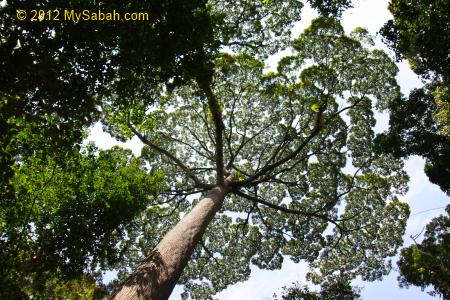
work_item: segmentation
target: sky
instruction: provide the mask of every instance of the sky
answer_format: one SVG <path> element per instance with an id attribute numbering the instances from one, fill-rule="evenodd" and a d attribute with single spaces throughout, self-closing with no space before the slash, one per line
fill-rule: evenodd
<path id="1" fill-rule="evenodd" d="M 423 170 L 424 160 L 419 157 L 412 157 L 405 162 L 405 169 L 410 177 L 409 190 L 402 200 L 410 204 L 411 214 L 404 237 L 404 247 L 412 243 L 410 236 L 421 232 L 424 226 L 433 218 L 445 213 L 444 207 L 448 204 L 449 199 L 437 186 L 430 183 Z M 297 281 L 306 284 L 305 275 L 308 270 L 306 264 L 296 264 L 286 258 L 281 270 L 271 271 L 264 271 L 254 267 L 248 281 L 235 284 L 215 296 L 216 299 L 224 300 L 273 299 L 274 292 L 281 296 L 281 288 Z M 342 21 L 345 30 L 349 32 L 356 27 L 365 27 L 374 36 L 382 26 L 391 16 L 387 8 L 388 0 L 354 0 L 354 8 L 348 10 L 343 14 Z M 361 293 L 362 299 L 367 300 L 391 299 L 402 300 L 436 299 L 417 288 L 412 286 L 407 289 L 398 287 L 397 278 L 398 274 L 395 269 L 397 257 L 393 261 L 394 270 L 381 281 L 367 282 L 357 280 L 353 283 L 362 288 Z M 101 148 L 109 148 L 115 144 L 132 149 L 136 156 L 140 154 L 141 145 L 136 137 L 126 143 L 119 143 L 107 134 L 103 133 L 100 124 L 96 124 L 91 130 L 88 140 L 94 141 Z M 403 94 L 408 95 L 410 90 L 422 85 L 420 79 L 409 68 L 407 62 L 398 63 L 399 71 L 397 79 Z M 293 32 L 294 38 L 318 15 L 307 4 L 302 11 L 302 21 L 295 25 Z M 377 122 L 376 131 L 381 131 L 387 129 L 388 123 L 388 114 L 377 114 Z M 169 299 L 180 299 L 182 288 L 177 286 Z M 383 44 L 379 36 L 377 36 L 375 47 L 383 49 L 392 54 Z M 282 54 L 272 57 L 268 64 L 273 64 Z"/>

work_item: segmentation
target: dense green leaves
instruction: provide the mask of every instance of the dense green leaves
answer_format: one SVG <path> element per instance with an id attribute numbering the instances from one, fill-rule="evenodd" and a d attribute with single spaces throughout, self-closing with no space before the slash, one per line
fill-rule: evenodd
<path id="1" fill-rule="evenodd" d="M 424 88 L 412 91 L 407 99 L 398 99 L 390 105 L 390 130 L 378 138 L 380 142 L 380 150 L 391 153 L 399 157 L 406 157 L 410 155 L 422 155 L 426 160 L 425 171 L 431 182 L 435 183 L 445 192 L 449 195 L 450 181 L 450 170 L 448 165 L 450 149 L 450 117 L 449 113 L 450 103 L 450 94 L 448 88 L 450 82 L 448 46 L 450 42 L 450 32 L 448 28 L 449 13 L 447 0 L 437 1 L 416 1 L 392 0 L 388 7 L 395 18 L 385 24 L 381 31 L 386 43 L 396 54 L 398 59 L 406 58 L 415 72 L 423 78 L 430 81 Z"/>
<path id="2" fill-rule="evenodd" d="M 132 156 L 130 151 L 117 148 L 105 151 L 99 151 L 90 144 L 79 153 L 76 149 L 65 156 L 63 161 L 56 161 L 50 158 L 32 157 L 15 166 L 15 173 L 13 181 L 17 201 L 13 202 L 10 207 L 3 207 L 1 213 L 2 278 L 4 278 L 2 292 L 6 298 L 14 297 L 9 293 L 37 295 L 45 291 L 48 280 L 75 278 L 85 271 L 92 272 L 112 266 L 121 258 L 125 246 L 117 244 L 124 238 L 125 229 L 138 213 L 153 202 L 163 179 L 163 174 L 156 172 L 150 174 L 146 172 L 143 160 Z"/>
<path id="3" fill-rule="evenodd" d="M 450 58 L 448 55 L 450 40 L 450 32 L 448 29 L 449 12 L 448 8 L 449 4 L 448 0 L 439 0 L 435 1 L 423 0 L 418 1 L 396 0 L 392 0 L 389 5 L 389 9 L 395 18 L 386 23 L 381 31 L 385 41 L 396 54 L 399 59 L 404 58 L 408 59 L 412 68 L 416 73 L 428 78 L 437 76 L 446 81 L 450 80 L 450 71 L 448 67 L 450 64 Z"/>
<path id="4" fill-rule="evenodd" d="M 406 286 L 413 285 L 418 286 L 424 289 L 431 285 L 433 286 L 432 295 L 438 295 L 442 296 L 447 300 L 450 296 L 450 222 L 447 214 L 442 216 L 435 218 L 427 225 L 423 241 L 420 244 L 416 243 L 406 248 L 402 249 L 401 253 L 401 257 L 398 263 L 400 271 L 399 279 L 401 286 Z M 450 206 L 447 206 L 446 213 L 450 214 Z"/>
<path id="5" fill-rule="evenodd" d="M 389 152 L 400 158 L 412 155 L 420 155 L 426 158 L 425 172 L 429 178 L 431 182 L 437 184 L 446 193 L 450 196 L 450 167 L 448 163 L 450 160 L 450 136 L 441 133 L 439 127 L 436 123 L 433 115 L 436 109 L 435 97 L 424 89 L 416 89 L 411 92 L 408 99 L 398 98 L 390 104 L 391 119 L 390 120 L 390 130 L 378 136 L 377 140 L 379 151 Z"/>
<path id="6" fill-rule="evenodd" d="M 112 264 L 120 258 L 115 245 L 122 239 L 125 225 L 147 206 L 158 185 L 153 176 L 146 174 L 141 163 L 134 159 L 128 161 L 130 154 L 122 151 L 100 152 L 98 160 L 93 149 L 82 155 L 71 148 L 82 140 L 86 127 L 98 120 L 100 104 L 112 89 L 124 99 L 132 93 L 144 97 L 147 92 L 139 88 L 142 82 L 134 79 L 141 78 L 151 87 L 153 83 L 164 81 L 179 84 L 197 71 L 205 59 L 205 54 L 217 48 L 212 35 L 212 17 L 205 1 L 130 1 L 126 3 L 114 1 L 93 2 L 79 1 L 7 1 L 1 5 L 0 44 L 1 67 L 0 72 L 0 160 L 1 242 L 3 286 L 1 290 L 5 293 L 12 292 L 7 298 L 13 297 L 24 288 L 31 286 L 40 294 L 48 278 L 59 274 L 76 276 L 90 264 Z M 147 22 L 121 22 L 21 21 L 16 18 L 16 9 L 25 9 L 31 17 L 31 9 L 56 9 L 81 11 L 81 9 L 128 12 L 144 11 L 150 15 Z"/>
<path id="7" fill-rule="evenodd" d="M 79 299 L 86 300 L 99 300 L 104 299 L 108 294 L 104 286 L 99 286 L 95 279 L 88 275 L 84 274 L 77 278 L 68 280 L 61 279 L 54 277 L 46 282 L 43 290 L 39 293 L 38 299 L 56 299 L 79 300 Z M 27 294 L 37 296 L 36 290 L 31 287 L 28 287 Z"/>
<path id="8" fill-rule="evenodd" d="M 116 94 L 126 101 L 131 94 L 146 97 L 153 83 L 164 81 L 176 85 L 200 70 L 206 54 L 219 47 L 213 40 L 212 17 L 205 1 L 133 1 L 123 2 L 112 1 L 92 2 L 76 1 L 8 1 L 0 7 L 1 20 L 0 29 L 0 54 L 1 59 L 0 80 L 0 127 L 4 133 L 0 139 L 2 198 L 12 198 L 9 181 L 12 175 L 10 167 L 19 157 L 41 149 L 43 142 L 54 145 L 47 150 L 55 149 L 64 150 L 81 141 L 85 127 L 98 120 L 100 104 L 113 86 Z M 29 20 L 21 21 L 16 18 L 16 9 L 26 10 L 31 18 L 32 9 L 52 10 L 61 9 L 61 18 L 65 9 L 79 11 L 83 9 L 94 11 L 147 12 L 150 20 L 137 22 L 85 21 L 80 22 L 47 20 L 35 22 Z M 143 90 L 142 81 L 148 85 Z"/>
<path id="9" fill-rule="evenodd" d="M 428 82 L 423 88 L 414 90 L 410 93 L 409 98 L 398 98 L 390 104 L 390 127 L 388 132 L 382 134 L 377 137 L 379 150 L 384 152 L 392 153 L 397 157 L 407 157 L 411 155 L 420 155 L 426 159 L 425 172 L 431 182 L 437 184 L 446 194 L 450 196 L 450 169 L 449 165 L 450 157 L 450 117 L 449 113 L 450 103 L 450 95 L 448 87 L 450 82 L 448 46 L 450 42 L 450 32 L 448 27 L 449 13 L 449 1 L 414 1 L 392 0 L 388 6 L 395 19 L 388 21 L 381 30 L 383 36 L 386 43 L 396 54 L 398 59 L 406 58 L 415 73 L 419 75 Z M 442 283 L 449 281 L 448 274 L 448 241 L 448 217 L 439 217 L 428 224 L 425 238 L 422 244 L 410 246 L 402 250 L 402 257 L 398 263 L 401 274 L 399 278 L 402 286 L 412 284 L 425 288 L 428 284 L 433 284 L 436 292 L 449 298 L 448 285 Z"/>
<path id="10" fill-rule="evenodd" d="M 352 1 L 350 0 L 324 0 L 326 1 L 320 0 L 309 0 L 310 3 L 312 7 L 318 10 L 322 15 L 331 17 L 335 16 L 336 17 L 340 17 L 341 13 L 346 9 L 352 7 Z"/>
<path id="11" fill-rule="evenodd" d="M 221 17 L 221 22 L 219 22 L 216 31 L 223 46 L 228 46 L 233 50 L 237 52 L 245 52 L 262 57 L 266 57 L 285 47 L 290 39 L 290 30 L 294 23 L 300 20 L 301 10 L 303 6 L 302 1 L 294 0 L 277 1 L 271 0 L 254 1 L 248 0 L 229 1 L 223 0 L 212 0 L 210 2 L 214 11 Z"/>

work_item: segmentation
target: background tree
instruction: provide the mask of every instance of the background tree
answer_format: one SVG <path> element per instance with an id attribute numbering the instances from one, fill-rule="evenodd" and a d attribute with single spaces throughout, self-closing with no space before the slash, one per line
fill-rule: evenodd
<path id="1" fill-rule="evenodd" d="M 348 8 L 352 7 L 352 1 L 350 0 L 324 0 L 326 1 L 320 0 L 311 0 L 307 1 L 309 2 L 312 8 L 317 9 L 320 13 L 321 15 L 331 17 L 340 17 L 343 11 Z"/>
<path id="2" fill-rule="evenodd" d="M 415 72 L 427 78 L 433 78 L 437 77 L 445 81 L 449 80 L 450 72 L 448 66 L 450 62 L 448 55 L 448 46 L 450 42 L 450 34 L 448 30 L 449 23 L 448 0 L 441 0 L 433 1 L 421 0 L 412 2 L 404 0 L 391 0 L 388 7 L 394 18 L 385 24 L 381 31 L 386 43 L 395 53 L 398 59 L 407 59 Z"/>
<path id="3" fill-rule="evenodd" d="M 379 136 L 380 149 L 393 154 L 397 157 L 406 157 L 410 155 L 420 155 L 426 158 L 425 171 L 431 182 L 438 184 L 443 191 L 450 195 L 450 169 L 448 165 L 450 149 L 450 89 L 450 71 L 448 67 L 450 60 L 448 53 L 448 46 L 450 42 L 449 20 L 450 16 L 448 9 L 449 0 L 433 1 L 418 1 L 392 0 L 388 6 L 395 19 L 388 21 L 381 30 L 385 42 L 395 53 L 398 60 L 407 59 L 414 72 L 429 82 L 421 89 L 415 90 L 409 95 L 409 99 L 399 99 L 391 104 L 390 131 Z"/>
<path id="4" fill-rule="evenodd" d="M 168 189 L 161 194 L 161 205 L 152 209 L 170 214 L 152 227 L 148 219 L 142 221 L 142 228 L 127 241 L 135 251 L 122 266 L 119 278 L 126 278 L 126 267 L 143 259 L 137 269 L 116 291 L 115 298 L 140 297 L 167 298 L 179 277 L 194 298 L 206 298 L 229 285 L 248 278 L 251 264 L 267 269 L 280 268 L 284 255 L 289 255 L 294 261 L 307 260 L 316 271 L 308 276 L 315 282 L 331 281 L 336 275 L 349 280 L 359 275 L 368 280 L 374 280 L 389 272 L 391 263 L 384 258 L 394 255 L 401 242 L 409 209 L 395 197 L 406 192 L 406 174 L 401 170 L 402 163 L 388 155 L 373 155 L 373 108 L 385 109 L 400 94 L 395 81 L 396 67 L 383 51 L 366 49 L 360 41 L 371 41 L 364 30 L 358 29 L 351 37 L 345 36 L 342 27 L 333 19 L 319 18 L 292 45 L 295 55 L 282 59 L 276 73 L 263 74 L 264 63 L 246 54 L 235 56 L 224 54 L 214 62 L 214 75 L 208 82 L 197 79 L 188 85 L 169 91 L 162 86 L 154 92 L 151 104 L 137 97 L 130 100 L 127 110 L 115 106 L 114 97 L 105 109 L 107 127 L 117 136 L 126 139 L 136 134 L 145 145 L 143 154 L 152 170 L 161 170 L 167 177 Z M 162 241 L 155 237 L 155 226 Z M 198 199 L 188 195 L 203 194 Z"/>
<path id="5" fill-rule="evenodd" d="M 450 195 L 450 166 L 448 162 L 450 161 L 450 135 L 442 133 L 434 117 L 435 111 L 439 108 L 436 99 L 430 91 L 425 88 L 414 89 L 410 94 L 409 98 L 399 97 L 394 101 L 392 101 L 389 108 L 390 114 L 390 126 L 389 131 L 377 136 L 378 150 L 380 151 L 391 153 L 396 157 L 407 157 L 411 155 L 419 155 L 426 158 L 425 168 L 425 172 L 431 182 L 438 185 L 447 195 Z"/>
<path id="6" fill-rule="evenodd" d="M 351 286 L 349 282 L 345 282 L 337 280 L 337 281 L 330 283 L 326 283 L 325 285 L 321 286 L 321 290 L 317 292 L 311 291 L 308 286 L 302 286 L 298 283 L 295 283 L 291 286 L 287 287 L 283 287 L 283 294 L 280 299 L 274 294 L 274 298 L 278 299 L 289 300 L 356 300 L 360 299 L 359 289 Z"/>
<path id="7" fill-rule="evenodd" d="M 31 155 L 40 149 L 62 151 L 81 141 L 86 127 L 98 120 L 100 103 L 106 92 L 104 86 L 112 81 L 125 96 L 130 89 L 137 90 L 132 79 L 138 74 L 149 82 L 169 80 L 175 84 L 183 80 L 191 67 L 198 64 L 196 49 L 203 47 L 208 50 L 213 47 L 211 24 L 213 18 L 208 12 L 205 1 L 161 1 L 149 3 L 149 1 L 130 1 L 126 3 L 114 1 L 91 2 L 75 1 L 56 1 L 9 1 L 0 7 L 1 18 L 0 33 L 0 54 L 2 58 L 0 74 L 0 127 L 2 131 L 0 153 L 2 192 L 2 208 L 14 207 L 15 197 L 10 181 L 13 175 L 11 168 L 23 155 Z M 68 9 L 113 10 L 124 11 L 147 11 L 152 15 L 149 22 L 97 22 L 94 27 L 89 22 L 21 21 L 16 18 L 16 9 L 25 9 L 30 16 L 32 9 Z M 136 41 L 140 41 L 145 46 L 135 47 Z M 44 147 L 43 144 L 51 144 L 55 147 Z"/>
<path id="8" fill-rule="evenodd" d="M 77 149 L 64 157 L 64 163 L 49 157 L 43 160 L 36 156 L 30 157 L 14 167 L 15 171 L 13 182 L 18 201 L 15 206 L 18 215 L 22 216 L 20 224 L 11 223 L 3 224 L 2 241 L 2 297 L 9 299 L 23 298 L 25 295 L 46 298 L 52 285 L 64 285 L 64 280 L 72 280 L 71 286 L 76 286 L 76 278 L 86 273 L 94 275 L 106 265 L 114 264 L 123 254 L 124 248 L 117 246 L 124 236 L 126 226 L 133 226 L 133 219 L 135 215 L 154 201 L 164 175 L 157 172 L 148 174 L 145 169 L 143 160 L 132 156 L 130 151 L 117 148 L 105 151 L 100 151 L 91 145 L 79 153 Z M 85 277 L 80 283 L 89 283 Z"/>
<path id="9" fill-rule="evenodd" d="M 378 136 L 378 144 L 381 151 L 392 153 L 397 157 L 407 157 L 411 155 L 420 155 L 426 159 L 425 171 L 431 182 L 437 184 L 446 194 L 450 196 L 450 89 L 450 76 L 448 48 L 450 41 L 448 1 L 416 1 L 392 0 L 388 6 L 395 19 L 388 21 L 381 30 L 386 43 L 395 53 L 398 60 L 407 59 L 414 72 L 422 77 L 426 83 L 423 88 L 413 90 L 407 98 L 399 98 L 390 105 L 390 126 L 389 131 Z M 423 288 L 430 284 L 434 284 L 435 292 L 448 297 L 448 287 L 441 282 L 448 282 L 448 261 L 446 267 L 445 262 L 448 250 L 444 244 L 438 246 L 448 238 L 448 228 L 445 228 L 446 216 L 434 220 L 428 224 L 425 239 L 422 244 L 416 244 L 402 250 L 399 265 L 401 274 L 399 278 L 401 286 L 417 285 Z M 438 266 L 431 261 L 437 262 L 436 258 L 442 256 Z"/>
<path id="10" fill-rule="evenodd" d="M 56 299 L 79 300 L 99 300 L 104 299 L 109 294 L 104 286 L 99 286 L 95 279 L 86 274 L 80 276 L 69 280 L 55 277 L 49 279 L 45 284 L 45 286 L 39 297 L 43 299 Z M 29 286 L 28 294 L 31 295 L 36 296 L 36 290 Z"/>
<path id="11" fill-rule="evenodd" d="M 39 148 L 38 143 L 54 144 L 46 150 L 68 148 L 75 143 L 80 142 L 85 128 L 98 119 L 100 102 L 105 95 L 105 84 L 113 81 L 124 97 L 131 90 L 139 90 L 133 78 L 137 76 L 144 77 L 147 82 L 171 81 L 175 85 L 193 73 L 192 68 L 200 63 L 198 49 L 213 49 L 215 44 L 212 38 L 212 17 L 206 6 L 206 1 L 151 1 L 131 1 L 118 3 L 114 1 L 91 2 L 75 1 L 56 1 L 9 1 L 0 7 L 1 19 L 0 53 L 2 60 L 0 75 L 1 86 L 0 91 L 0 127 L 5 134 L 1 137 L 2 186 L 7 185 L 12 174 L 10 169 L 16 159 Z M 16 18 L 16 9 L 24 9 L 31 15 L 31 9 L 88 9 L 92 10 L 145 11 L 152 15 L 148 22 L 96 22 L 95 26 L 88 22 L 21 21 Z M 36 136 L 32 140 L 28 133 L 24 139 L 19 138 L 21 131 L 30 131 Z M 136 41 L 141 41 L 141 47 L 135 48 Z"/>
<path id="12" fill-rule="evenodd" d="M 419 245 L 413 237 L 415 244 L 401 250 L 401 257 L 398 263 L 400 271 L 399 279 L 401 286 L 415 285 L 421 287 L 423 291 L 428 285 L 433 285 L 433 291 L 429 294 L 443 296 L 444 299 L 450 299 L 450 222 L 448 216 L 441 215 L 440 217 L 435 218 L 427 225 L 423 241 Z M 446 209 L 447 214 L 450 214 L 450 204 Z"/>

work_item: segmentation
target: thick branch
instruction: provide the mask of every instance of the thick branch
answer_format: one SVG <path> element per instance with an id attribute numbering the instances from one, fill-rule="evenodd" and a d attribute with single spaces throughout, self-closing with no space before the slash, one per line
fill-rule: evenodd
<path id="1" fill-rule="evenodd" d="M 204 85 L 202 88 L 206 95 L 208 101 L 208 105 L 212 116 L 215 127 L 215 154 L 217 174 L 217 184 L 223 184 L 224 180 L 224 166 L 223 143 L 223 134 L 225 126 L 224 125 L 221 111 L 219 103 L 217 99 L 213 93 L 209 85 Z"/>
<path id="2" fill-rule="evenodd" d="M 228 43 L 228 46 L 235 46 L 248 47 L 254 50 L 258 50 L 263 45 L 255 45 L 250 43 L 237 41 L 233 41 L 233 42 Z"/>

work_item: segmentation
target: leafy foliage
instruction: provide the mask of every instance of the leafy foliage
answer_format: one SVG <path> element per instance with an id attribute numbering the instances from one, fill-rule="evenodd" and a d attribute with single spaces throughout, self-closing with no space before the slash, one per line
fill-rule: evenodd
<path id="1" fill-rule="evenodd" d="M 389 132 L 381 134 L 377 138 L 379 150 L 392 153 L 397 157 L 404 157 L 410 155 L 420 155 L 426 157 L 425 171 L 431 182 L 439 185 L 443 191 L 450 195 L 450 167 L 448 163 L 450 160 L 450 136 L 441 134 L 438 127 L 433 118 L 433 114 L 436 110 L 435 97 L 424 89 L 416 89 L 411 92 L 408 99 L 398 98 L 390 104 L 390 109 L 391 115 Z"/>
<path id="2" fill-rule="evenodd" d="M 401 163 L 390 155 L 374 155 L 373 108 L 385 109 L 400 95 L 395 80 L 396 66 L 383 51 L 367 49 L 362 43 L 371 39 L 360 29 L 349 38 L 335 19 L 319 18 L 292 44 L 294 55 L 281 60 L 276 73 L 265 74 L 263 62 L 247 54 L 235 55 L 223 54 L 216 60 L 213 79 L 208 87 L 198 81 L 169 91 L 162 87 L 155 89 L 152 104 L 134 97 L 127 110 L 116 105 L 113 98 L 105 110 L 107 114 L 104 120 L 110 132 L 125 139 L 137 134 L 146 146 L 142 152 L 152 170 L 161 170 L 167 177 L 168 190 L 161 194 L 164 209 L 160 213 L 169 218 L 159 219 L 158 225 L 150 226 L 148 219 L 140 221 L 140 226 L 128 241 L 133 249 L 120 271 L 120 278 L 125 278 L 129 264 L 144 258 L 135 253 L 149 253 L 157 241 L 152 236 L 155 226 L 161 226 L 163 233 L 198 201 L 189 195 L 205 193 L 227 174 L 236 174 L 233 187 L 220 212 L 216 215 L 180 279 L 194 298 L 206 298 L 231 284 L 248 278 L 252 264 L 264 269 L 279 269 L 286 254 L 295 261 L 307 260 L 316 272 L 309 276 L 316 282 L 332 281 L 337 275 L 349 280 L 359 275 L 368 280 L 374 280 L 389 272 L 391 263 L 384 258 L 394 255 L 400 243 L 409 209 L 396 198 L 406 192 L 406 176 Z M 135 242 L 135 236 L 147 237 Z"/>
<path id="3" fill-rule="evenodd" d="M 391 104 L 390 127 L 389 131 L 377 137 L 380 151 L 392 153 L 397 157 L 406 157 L 410 155 L 420 155 L 426 158 L 425 171 L 431 182 L 437 184 L 446 194 L 450 196 L 450 168 L 448 163 L 450 159 L 450 95 L 448 87 L 450 82 L 448 46 L 450 41 L 448 1 L 414 1 L 392 0 L 388 7 L 395 18 L 385 24 L 381 31 L 386 43 L 396 54 L 398 59 L 406 58 L 413 70 L 425 80 L 429 81 L 423 88 L 414 90 L 410 94 L 408 99 L 399 98 Z M 402 250 L 402 257 L 398 263 L 401 274 L 399 278 L 401 286 L 412 284 L 425 288 L 429 283 L 434 285 L 436 293 L 449 297 L 448 286 L 440 282 L 448 282 L 448 260 L 446 267 L 445 262 L 448 258 L 448 248 L 444 245 L 448 243 L 448 217 L 441 217 L 432 221 L 428 224 L 425 239 L 421 245 L 413 245 Z M 441 257 L 437 265 L 436 257 Z M 440 248 L 439 243 L 444 243 Z"/>
<path id="4" fill-rule="evenodd" d="M 0 128 L 4 134 L 0 138 L 0 153 L 2 192 L 2 199 L 14 199 L 13 191 L 9 182 L 13 175 L 11 167 L 22 156 L 44 148 L 48 150 L 70 148 L 73 144 L 81 142 L 85 128 L 98 119 L 100 103 L 108 92 L 105 86 L 114 85 L 124 99 L 132 91 L 146 96 L 135 77 L 143 78 L 148 85 L 153 82 L 170 81 L 174 86 L 197 71 L 204 59 L 203 51 L 212 51 L 217 45 L 213 42 L 212 19 L 205 1 L 131 1 L 123 2 L 111 1 L 89 2 L 76 0 L 72 1 L 8 1 L 0 7 L 2 18 L 0 28 L 0 55 L 2 59 L 0 74 Z M 26 9 L 30 15 L 32 9 L 88 10 L 146 11 L 151 15 L 149 22 L 96 22 L 94 27 L 92 22 L 21 21 L 16 18 L 16 9 Z M 54 147 L 43 147 L 43 143 L 52 144 Z"/>
<path id="5" fill-rule="evenodd" d="M 427 225 L 423 241 L 420 244 L 416 243 L 409 247 L 402 249 L 401 253 L 401 257 L 398 263 L 400 274 L 399 279 L 401 286 L 406 286 L 413 285 L 418 286 L 424 289 L 430 285 L 435 289 L 430 293 L 433 295 L 441 295 L 447 300 L 450 296 L 450 222 L 448 216 L 442 216 L 435 218 Z M 450 204 L 445 211 L 450 215 Z"/>
<path id="6" fill-rule="evenodd" d="M 433 1 L 425 0 L 415 1 L 399 0 L 391 0 L 388 8 L 395 18 L 387 22 L 381 30 L 381 32 L 388 46 L 394 51 L 399 59 L 406 58 L 415 72 L 427 78 L 437 76 L 441 76 L 444 81 L 450 80 L 450 71 L 448 67 L 450 63 L 450 59 L 448 55 L 448 46 L 450 43 L 450 33 L 448 29 L 450 14 L 448 10 L 448 0 L 442 0 Z"/>
<path id="7" fill-rule="evenodd" d="M 115 149 L 110 152 L 100 152 L 97 160 L 94 149 L 86 150 L 86 154 L 79 154 L 76 149 L 85 135 L 85 129 L 100 117 L 100 103 L 109 92 L 106 88 L 112 86 L 125 98 L 132 91 L 138 91 L 143 97 L 145 93 L 134 79 L 138 76 L 150 84 L 162 81 L 179 84 L 198 70 L 204 59 L 204 52 L 212 52 L 217 47 L 212 34 L 212 17 L 205 1 L 109 1 L 91 2 L 75 1 L 8 1 L 1 5 L 0 44 L 1 67 L 0 72 L 0 171 L 0 221 L 2 264 L 2 291 L 7 299 L 14 298 L 29 286 L 34 288 L 33 295 L 39 295 L 50 277 L 76 276 L 90 264 L 112 264 L 121 256 L 115 245 L 124 233 L 124 225 L 131 222 L 136 214 L 146 208 L 153 192 L 158 189 L 157 176 L 147 175 L 137 159 L 129 159 L 130 153 Z M 151 15 L 149 22 L 96 22 L 94 27 L 91 22 L 19 21 L 16 17 L 16 9 L 44 9 L 146 11 Z M 140 182 L 130 183 L 125 180 L 135 180 Z"/>
<path id="8" fill-rule="evenodd" d="M 98 285 L 94 278 L 90 277 L 89 275 L 83 274 L 79 278 L 68 280 L 62 280 L 54 277 L 45 283 L 45 287 L 39 297 L 43 299 L 58 299 L 77 300 L 81 299 L 86 300 L 99 300 L 104 299 L 108 294 L 106 288 Z M 36 295 L 36 290 L 30 289 L 27 293 L 30 295 Z"/>
<path id="9" fill-rule="evenodd" d="M 307 286 L 302 286 L 298 283 L 293 284 L 292 286 L 283 288 L 284 292 L 280 299 L 287 300 L 356 300 L 361 299 L 358 288 L 353 287 L 352 288 L 348 282 L 337 281 L 332 283 L 327 283 L 320 288 L 322 289 L 318 292 L 311 291 Z"/>
<path id="10" fill-rule="evenodd" d="M 450 143 L 450 116 L 449 112 L 450 102 L 450 94 L 448 88 L 450 82 L 448 46 L 450 41 L 448 1 L 416 1 L 392 0 L 388 6 L 395 19 L 388 21 L 381 30 L 383 36 L 386 43 L 396 54 L 398 59 L 406 58 L 414 71 L 424 79 L 432 80 L 423 89 L 412 91 L 408 99 L 398 99 L 390 108 L 391 113 L 390 127 L 389 131 L 379 137 L 381 150 L 392 153 L 399 157 L 405 157 L 416 154 L 426 158 L 425 171 L 431 182 L 439 185 L 442 190 L 448 194 L 450 193 L 450 170 L 448 166 Z"/>
<path id="11" fill-rule="evenodd" d="M 340 17 L 343 11 L 348 8 L 352 7 L 352 1 L 350 0 L 324 0 L 326 1 L 320 0 L 309 0 L 310 3 L 312 7 L 316 9 L 324 16 L 333 17 L 333 16 L 338 17 Z"/>
<path id="12" fill-rule="evenodd" d="M 49 281 L 57 281 L 76 278 L 86 271 L 92 273 L 107 266 L 113 266 L 122 256 L 124 248 L 118 244 L 124 237 L 126 226 L 131 226 L 131 222 L 136 215 L 151 203 L 156 195 L 164 176 L 160 173 L 147 174 L 143 160 L 132 156 L 130 151 L 117 148 L 105 151 L 99 151 L 90 145 L 80 153 L 76 150 L 64 157 L 64 162 L 49 158 L 43 159 L 37 156 L 31 157 L 15 167 L 14 185 L 17 199 L 13 206 L 2 210 L 1 236 L 2 262 L 2 297 L 9 299 L 24 293 L 36 296 L 47 292 Z"/>

